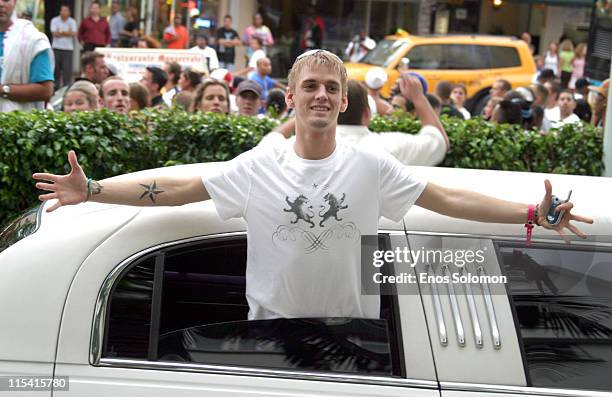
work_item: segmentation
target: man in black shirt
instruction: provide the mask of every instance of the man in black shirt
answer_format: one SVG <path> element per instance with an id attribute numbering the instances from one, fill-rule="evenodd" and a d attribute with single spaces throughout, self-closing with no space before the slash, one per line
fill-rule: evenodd
<path id="1" fill-rule="evenodd" d="M 155 66 L 148 66 L 143 73 L 141 82 L 148 90 L 151 107 L 156 108 L 167 108 L 160 91 L 167 83 L 167 73 L 160 68 Z"/>
<path id="2" fill-rule="evenodd" d="M 223 25 L 223 27 L 219 28 L 216 35 L 218 47 L 217 52 L 219 63 L 219 67 L 234 71 L 235 47 L 241 44 L 240 37 L 236 31 L 231 28 L 232 23 L 232 19 L 231 15 L 225 15 Z"/>

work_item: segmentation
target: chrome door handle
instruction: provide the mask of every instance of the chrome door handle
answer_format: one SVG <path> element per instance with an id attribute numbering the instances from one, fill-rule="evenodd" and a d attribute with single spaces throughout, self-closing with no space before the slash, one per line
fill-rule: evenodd
<path id="1" fill-rule="evenodd" d="M 483 344 L 482 333 L 479 321 L 478 315 L 472 289 L 470 283 L 464 283 L 467 301 L 474 335 L 475 341 L 477 348 L 482 348 Z M 461 275 L 463 272 L 463 267 L 460 271 Z"/>
<path id="2" fill-rule="evenodd" d="M 456 295 L 455 294 L 453 283 L 449 279 L 448 287 L 449 297 L 451 305 L 455 327 L 457 334 L 457 339 L 460 346 L 465 346 L 465 334 L 463 324 L 460 313 Z M 450 278 L 450 272 L 446 264 L 442 266 L 442 270 L 443 276 L 448 274 Z"/>
<path id="3" fill-rule="evenodd" d="M 488 284 L 481 282 L 481 286 L 483 290 L 483 295 L 490 325 L 493 341 L 493 345 L 495 349 L 501 349 L 501 340 L 494 308 L 492 300 L 491 292 Z M 478 275 L 487 275 L 483 266 L 478 266 Z"/>
<path id="4" fill-rule="evenodd" d="M 429 283 L 432 289 L 432 295 L 438 328 L 440 342 L 443 346 L 447 346 L 448 343 L 447 332 L 441 304 L 439 294 L 436 283 Z M 432 267 L 429 263 L 427 266 L 427 273 L 429 277 L 429 275 L 434 276 Z"/>

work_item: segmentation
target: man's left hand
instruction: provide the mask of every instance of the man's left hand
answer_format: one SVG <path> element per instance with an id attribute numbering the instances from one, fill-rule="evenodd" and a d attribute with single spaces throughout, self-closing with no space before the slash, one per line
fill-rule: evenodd
<path id="1" fill-rule="evenodd" d="M 555 225 L 549 224 L 546 218 L 546 216 L 551 205 L 552 197 L 552 186 L 550 180 L 545 180 L 545 195 L 539 207 L 539 211 L 538 215 L 537 224 L 547 229 L 556 230 L 566 243 L 570 243 L 570 238 L 565 234 L 564 229 L 568 229 L 576 235 L 582 238 L 586 238 L 586 234 L 577 227 L 569 222 L 571 221 L 576 221 L 591 224 L 594 222 L 592 218 L 577 215 L 570 213 L 573 206 L 572 202 L 563 203 L 556 207 L 555 211 L 565 211 L 559 223 Z"/>

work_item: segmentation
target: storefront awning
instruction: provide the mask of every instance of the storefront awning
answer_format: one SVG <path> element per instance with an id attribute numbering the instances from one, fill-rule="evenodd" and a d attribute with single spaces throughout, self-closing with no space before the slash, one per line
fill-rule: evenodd
<path id="1" fill-rule="evenodd" d="M 595 2 L 594 0 L 506 0 L 514 3 L 533 3 L 549 5 L 557 6 L 572 7 L 585 7 L 592 8 Z"/>

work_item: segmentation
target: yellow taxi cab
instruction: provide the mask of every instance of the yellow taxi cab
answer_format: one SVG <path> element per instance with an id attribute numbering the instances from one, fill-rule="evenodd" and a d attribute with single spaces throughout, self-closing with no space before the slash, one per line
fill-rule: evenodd
<path id="1" fill-rule="evenodd" d="M 368 70 L 376 66 L 384 68 L 389 76 L 381 91 L 383 95 L 388 96 L 399 74 L 398 67 L 403 63 L 426 79 L 431 92 L 440 80 L 466 84 L 468 97 L 476 104 L 484 98 L 495 80 L 503 78 L 509 81 L 513 87 L 529 85 L 536 71 L 535 64 L 527 44 L 518 38 L 503 36 L 469 35 L 416 36 L 402 32 L 395 35 L 387 36 L 358 63 L 346 63 L 349 78 L 363 81 Z"/>

